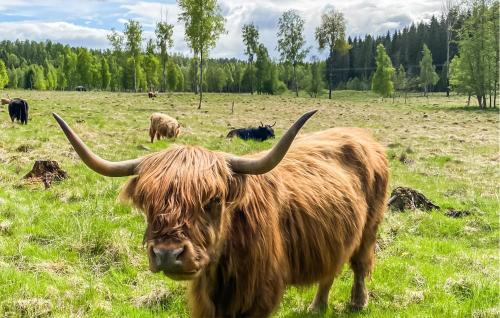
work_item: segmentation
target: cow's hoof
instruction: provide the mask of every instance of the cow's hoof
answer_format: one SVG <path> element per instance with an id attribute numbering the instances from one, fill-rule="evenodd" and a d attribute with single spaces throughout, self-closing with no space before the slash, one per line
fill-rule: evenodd
<path id="1" fill-rule="evenodd" d="M 321 314 L 326 312 L 328 306 L 327 303 L 318 303 L 312 302 L 308 308 L 308 312 L 314 314 Z"/>
<path id="2" fill-rule="evenodd" d="M 367 307 L 369 299 L 369 297 L 368 292 L 366 288 L 358 288 L 360 289 L 355 289 L 353 290 L 353 294 L 351 295 L 350 308 L 353 311 L 359 311 Z"/>
<path id="3" fill-rule="evenodd" d="M 368 296 L 364 297 L 363 297 L 356 299 L 351 299 L 351 301 L 349 307 L 351 311 L 360 311 L 367 307 L 368 305 Z"/>

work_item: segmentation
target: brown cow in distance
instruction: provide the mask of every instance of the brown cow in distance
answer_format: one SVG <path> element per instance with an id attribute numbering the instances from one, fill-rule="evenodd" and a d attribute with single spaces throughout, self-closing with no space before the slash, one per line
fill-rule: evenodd
<path id="1" fill-rule="evenodd" d="M 155 135 L 157 140 L 160 140 L 162 137 L 167 138 L 175 138 L 179 135 L 180 129 L 180 125 L 176 119 L 165 114 L 159 113 L 153 113 L 150 117 L 150 127 L 149 132 L 151 143 L 154 141 Z"/>
<path id="2" fill-rule="evenodd" d="M 111 177 L 134 175 L 122 189 L 121 197 L 130 201 L 145 213 L 148 225 L 145 234 L 150 270 L 178 280 L 190 280 L 189 301 L 193 317 L 267 317 L 277 308 L 287 285 L 320 284 L 317 293 L 310 307 L 311 311 L 324 311 L 327 306 L 329 290 L 336 275 L 341 271 L 343 264 L 350 263 L 354 276 L 350 305 L 359 310 L 368 304 L 368 293 L 364 280 L 373 270 L 376 233 L 386 208 L 388 169 L 384 148 L 363 130 L 354 128 L 337 128 L 295 137 L 301 127 L 316 111 L 305 114 L 290 128 L 270 151 L 250 156 L 240 157 L 195 146 L 175 146 L 142 158 L 119 162 L 108 162 L 91 152 L 60 117 L 54 115 L 71 143 L 84 162 L 96 172 Z"/>

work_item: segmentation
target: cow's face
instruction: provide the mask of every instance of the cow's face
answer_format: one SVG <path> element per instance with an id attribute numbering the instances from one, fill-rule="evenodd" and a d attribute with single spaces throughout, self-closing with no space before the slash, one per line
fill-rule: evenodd
<path id="1" fill-rule="evenodd" d="M 275 136 L 273 128 L 269 125 L 265 125 L 258 128 L 259 130 L 259 134 L 266 137 L 266 139 L 269 138 L 274 138 Z"/>
<path id="2" fill-rule="evenodd" d="M 217 257 L 220 242 L 225 236 L 227 226 L 229 222 L 228 201 L 234 201 L 229 189 L 235 181 L 223 155 L 196 147 L 182 147 L 178 146 L 153 155 L 145 159 L 140 166 L 138 175 L 129 181 L 123 190 L 122 195 L 130 200 L 147 215 L 147 228 L 144 236 L 151 272 L 161 272 L 174 279 L 191 279 L 197 276 L 211 260 Z"/>
<path id="3" fill-rule="evenodd" d="M 241 157 L 228 154 L 212 152 L 203 148 L 186 146 L 175 146 L 147 157 L 115 162 L 104 160 L 91 151 L 58 114 L 53 114 L 68 139 L 80 157 L 92 170 L 109 177 L 134 176 L 126 185 L 122 191 L 122 198 L 131 201 L 146 214 L 148 224 L 145 235 L 151 271 L 156 272 L 162 271 L 167 275 L 175 279 L 191 279 L 197 276 L 211 261 L 216 260 L 229 228 L 232 211 L 238 203 L 244 201 L 245 176 L 265 174 L 273 169 L 284 157 L 297 133 L 304 124 L 317 110 L 304 114 L 297 120 L 270 151 L 258 157 Z"/>

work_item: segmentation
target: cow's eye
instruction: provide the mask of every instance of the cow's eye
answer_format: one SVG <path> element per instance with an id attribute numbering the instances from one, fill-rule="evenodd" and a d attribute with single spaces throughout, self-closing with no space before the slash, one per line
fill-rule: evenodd
<path id="1" fill-rule="evenodd" d="M 218 207 L 221 203 L 221 198 L 219 197 L 214 197 L 205 205 L 204 209 L 209 215 L 213 217 L 214 216 L 218 213 L 216 212 L 219 211 Z"/>

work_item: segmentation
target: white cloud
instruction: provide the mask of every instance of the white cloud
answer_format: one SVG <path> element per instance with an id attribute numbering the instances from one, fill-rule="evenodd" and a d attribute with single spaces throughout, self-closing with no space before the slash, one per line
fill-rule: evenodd
<path id="1" fill-rule="evenodd" d="M 321 14 L 325 8 L 333 7 L 343 12 L 347 22 L 347 34 L 353 36 L 363 36 L 367 34 L 384 34 L 389 30 L 399 29 L 414 21 L 426 20 L 433 14 L 439 14 L 442 2 L 434 0 L 349 0 L 219 0 L 221 9 L 226 19 L 227 33 L 222 35 L 211 53 L 212 57 L 236 57 L 243 58 L 243 45 L 241 39 L 241 31 L 242 25 L 253 21 L 259 28 L 261 42 L 265 44 L 272 56 L 277 57 L 276 46 L 276 35 L 278 19 L 284 11 L 295 8 L 305 20 L 305 34 L 307 45 L 313 47 L 312 54 L 317 54 L 314 32 L 320 21 Z M 0 38 L 9 39 L 17 38 L 39 40 L 49 39 L 65 43 L 96 48 L 108 47 L 106 36 L 112 26 L 119 30 L 128 19 L 134 19 L 140 21 L 144 28 L 144 38 L 154 37 L 154 25 L 163 18 L 174 25 L 174 51 L 190 55 L 190 50 L 184 39 L 184 26 L 177 20 L 180 10 L 176 3 L 170 3 L 124 0 L 111 0 L 105 1 L 91 0 L 83 2 L 76 1 L 46 0 L 41 4 L 20 0 L 0 0 L 0 15 L 11 16 L 17 13 L 18 17 L 28 16 L 31 21 L 0 22 Z M 65 22 L 53 22 L 61 20 L 61 16 Z M 44 22 L 36 20 L 43 18 Z"/>
<path id="2" fill-rule="evenodd" d="M 76 46 L 83 46 L 95 48 L 104 48 L 108 47 L 108 42 L 105 35 L 110 31 L 103 29 L 99 29 L 81 26 L 65 22 L 45 22 L 28 21 L 24 22 L 17 22 L 13 23 L 7 22 L 0 22 L 0 38 L 10 40 L 22 39 L 23 40 L 27 39 L 31 40 L 42 41 L 49 39 L 54 42 L 59 42 Z"/>

